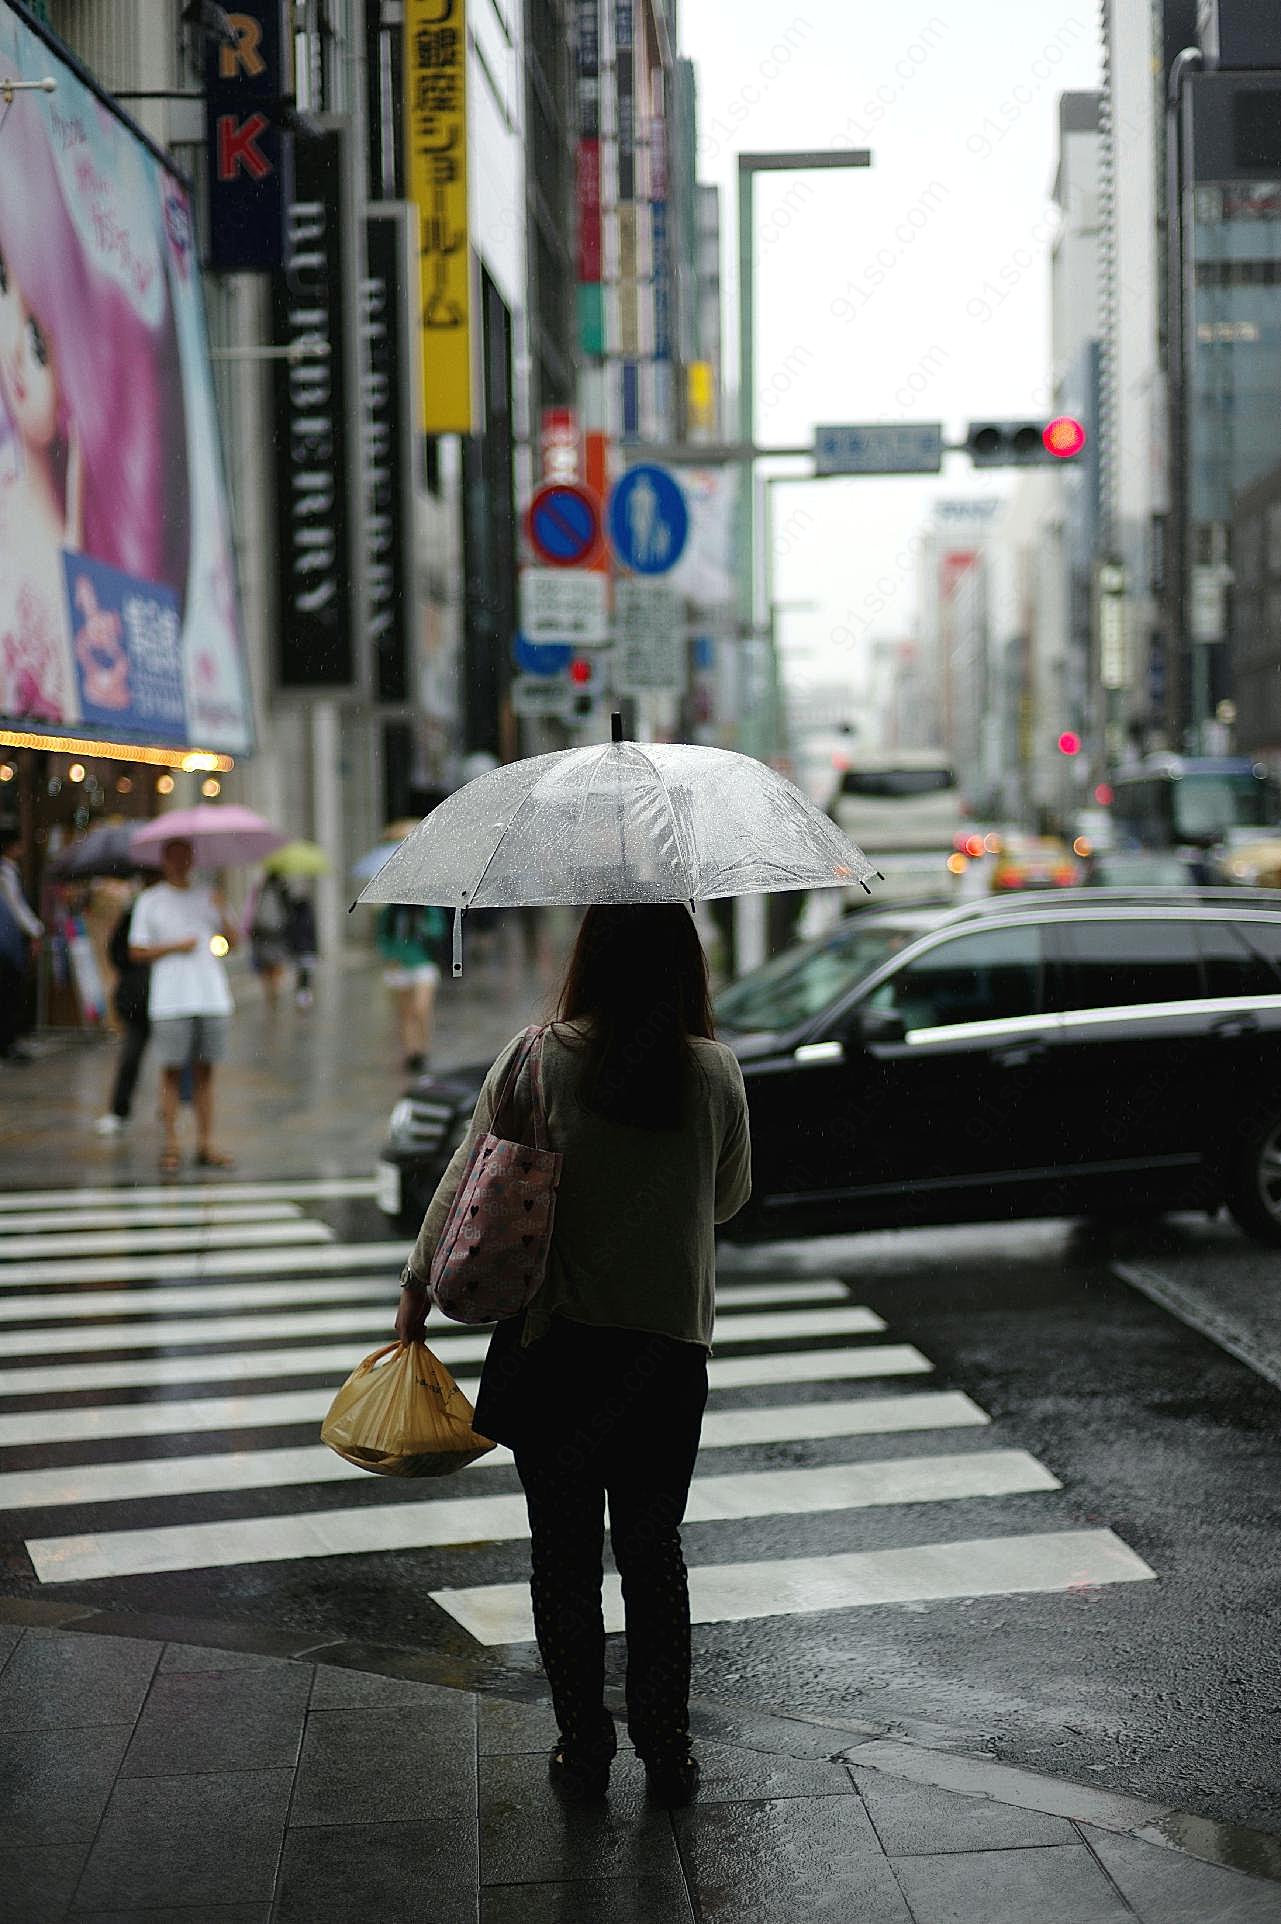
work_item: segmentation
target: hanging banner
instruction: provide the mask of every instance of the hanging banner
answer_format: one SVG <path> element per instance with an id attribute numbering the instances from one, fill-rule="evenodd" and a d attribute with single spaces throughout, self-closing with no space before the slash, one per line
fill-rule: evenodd
<path id="1" fill-rule="evenodd" d="M 146 139 L 34 25 L 0 1 L 0 83 L 49 74 L 56 92 L 15 92 L 0 113 L 0 719 L 25 730 L 155 746 L 197 746 L 240 755 L 253 748 L 232 546 L 190 204 L 186 185 Z"/>
<path id="2" fill-rule="evenodd" d="M 309 350 L 306 358 L 275 363 L 274 406 L 276 480 L 278 677 L 281 687 L 327 690 L 351 686 L 356 678 L 357 603 L 353 581 L 348 491 L 354 466 L 347 385 L 349 339 L 344 291 L 350 284 L 351 252 L 344 229 L 344 180 L 351 161 L 347 136 L 333 128 L 296 146 L 296 197 L 289 208 L 289 243 L 286 270 L 273 278 L 273 339 L 282 346 L 296 344 Z"/>
<path id="3" fill-rule="evenodd" d="M 292 141 L 279 126 L 280 101 L 293 93 L 289 38 L 286 31 L 283 0 L 245 0 L 226 18 L 235 43 L 211 35 L 206 41 L 206 119 L 209 226 L 209 266 L 218 271 L 276 270 L 283 265 Z"/>
<path id="4" fill-rule="evenodd" d="M 362 408 L 367 496 L 365 530 L 367 611 L 377 700 L 402 703 L 410 698 L 410 650 L 414 603 L 410 568 L 412 499 L 411 330 L 407 299 L 412 237 L 411 209 L 371 207 L 366 222 L 367 276 L 362 286 Z"/>
<path id="5" fill-rule="evenodd" d="M 405 172 L 407 195 L 417 208 L 421 278 L 419 324 L 422 350 L 421 425 L 426 434 L 471 433 L 473 426 L 470 257 L 468 229 L 465 0 L 404 0 Z"/>

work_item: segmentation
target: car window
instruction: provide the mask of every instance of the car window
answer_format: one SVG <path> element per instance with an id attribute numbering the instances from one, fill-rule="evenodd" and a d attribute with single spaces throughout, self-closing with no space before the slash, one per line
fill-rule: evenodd
<path id="1" fill-rule="evenodd" d="M 1059 965 L 1051 972 L 1050 1005 L 1057 1010 L 1102 1008 L 1199 998 L 1203 993 L 1200 964 L 1191 922 L 1160 918 L 1088 920 L 1058 925 Z"/>
<path id="2" fill-rule="evenodd" d="M 907 926 L 892 926 L 856 916 L 816 942 L 785 952 L 726 988 L 714 1001 L 717 1026 L 737 1033 L 785 1031 L 822 1012 L 848 990 L 915 939 L 918 932 Z"/>
<path id="3" fill-rule="evenodd" d="M 1272 930 L 1266 925 L 1235 924 L 1222 921 L 1208 921 L 1197 926 L 1197 938 L 1206 972 L 1208 995 L 1250 997 L 1281 993 L 1281 927 Z M 1264 947 L 1269 936 L 1273 937 L 1273 959 L 1269 959 Z"/>
<path id="4" fill-rule="evenodd" d="M 1253 952 L 1267 964 L 1270 978 L 1261 993 L 1272 994 L 1281 993 L 1281 923 L 1249 921 L 1236 925 L 1243 939 Z"/>
<path id="5" fill-rule="evenodd" d="M 900 1013 L 907 1031 L 1033 1014 L 1039 1012 L 1042 953 L 1040 929 L 1030 926 L 1018 926 L 959 936 L 930 949 L 873 992 L 869 1007 Z"/>

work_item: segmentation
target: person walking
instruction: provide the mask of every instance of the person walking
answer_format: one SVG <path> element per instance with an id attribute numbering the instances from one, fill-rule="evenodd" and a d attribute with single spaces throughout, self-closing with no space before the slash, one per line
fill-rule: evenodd
<path id="1" fill-rule="evenodd" d="M 603 1796 L 617 1739 L 605 1702 L 602 1566 L 605 1500 L 625 1605 L 627 1729 L 657 1799 L 672 1806 L 690 1801 L 699 1777 L 689 1732 L 690 1609 L 680 1530 L 699 1442 L 714 1316 L 714 1224 L 735 1215 L 750 1195 L 750 1144 L 745 1089 L 736 1057 L 714 1038 L 706 959 L 692 915 L 682 904 L 592 906 L 583 918 L 541 1051 L 549 1142 L 563 1157 L 546 1280 L 529 1308 L 494 1328 L 474 1416 L 478 1432 L 511 1445 L 530 1516 L 533 1622 L 560 1729 L 549 1774 L 568 1795 Z M 474 1146 L 489 1127 L 498 1093 L 523 1037 L 506 1046 L 486 1077 L 467 1136 L 440 1181 L 405 1269 L 396 1329 L 402 1341 L 421 1339 L 429 1304 L 427 1286 L 434 1250 Z"/>
<path id="2" fill-rule="evenodd" d="M 134 909 L 144 890 L 153 884 L 155 878 L 148 874 L 142 889 L 125 907 L 118 920 L 107 947 L 108 958 L 116 974 L 113 1000 L 115 1013 L 121 1025 L 122 1039 L 109 1110 L 94 1124 L 97 1134 L 109 1137 L 120 1135 L 128 1122 L 141 1065 L 151 1032 L 149 1012 L 150 965 L 131 959 L 130 936 Z"/>
<path id="3" fill-rule="evenodd" d="M 15 924 L 22 939 L 20 944 L 7 943 L 5 959 L 0 959 L 0 1058 L 14 1063 L 28 1063 L 32 1057 L 19 1040 L 23 1025 L 27 970 L 36 960 L 45 927 L 27 901 L 19 863 L 24 839 L 17 821 L 10 820 L 0 824 L 0 896 L 10 924 Z"/>
<path id="4" fill-rule="evenodd" d="M 192 883 L 193 845 L 177 837 L 164 843 L 161 853 L 163 880 L 142 893 L 132 911 L 129 939 L 130 961 L 151 966 L 148 1010 L 155 1047 L 162 1071 L 161 1108 L 164 1143 L 160 1159 L 161 1174 L 175 1174 L 182 1163 L 176 1134 L 183 1070 L 189 1058 L 194 1066 L 194 1101 L 197 1131 L 196 1163 L 202 1167 L 231 1168 L 234 1159 L 212 1147 L 214 1068 L 225 1056 L 232 999 L 222 955 L 236 946 L 237 934 L 219 891 Z"/>
<path id="5" fill-rule="evenodd" d="M 289 950 L 295 966 L 295 1004 L 300 1009 L 310 1008 L 313 1001 L 313 974 L 318 958 L 318 939 L 315 906 L 310 894 L 302 887 L 287 890 L 288 913 L 287 934 Z"/>
<path id="6" fill-rule="evenodd" d="M 251 966 L 262 982 L 268 1012 L 274 1014 L 278 1006 L 280 989 L 291 952 L 289 933 L 290 902 L 286 882 L 277 874 L 269 871 L 255 887 L 244 921 L 244 928 L 249 938 Z"/>
<path id="7" fill-rule="evenodd" d="M 384 964 L 384 982 L 393 999 L 398 1040 L 405 1069 L 414 1074 L 426 1067 L 432 1039 L 435 995 L 441 976 L 441 959 L 448 933 L 446 914 L 440 908 L 387 905 L 379 913 L 376 936 L 377 950 Z"/>

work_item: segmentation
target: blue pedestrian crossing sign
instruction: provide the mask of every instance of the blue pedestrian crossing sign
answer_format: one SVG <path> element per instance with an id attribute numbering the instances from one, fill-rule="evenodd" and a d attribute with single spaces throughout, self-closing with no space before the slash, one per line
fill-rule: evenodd
<path id="1" fill-rule="evenodd" d="M 526 529 L 532 547 L 542 561 L 550 566 L 575 567 L 584 563 L 596 547 L 600 533 L 599 513 L 596 501 L 586 489 L 572 483 L 555 483 L 539 488 L 530 503 L 526 519 Z"/>
<path id="2" fill-rule="evenodd" d="M 641 575 L 662 575 L 675 566 L 687 545 L 689 530 L 689 510 L 683 490 L 670 471 L 652 463 L 632 467 L 612 488 L 607 509 L 607 532 L 615 555 L 623 566 Z"/>

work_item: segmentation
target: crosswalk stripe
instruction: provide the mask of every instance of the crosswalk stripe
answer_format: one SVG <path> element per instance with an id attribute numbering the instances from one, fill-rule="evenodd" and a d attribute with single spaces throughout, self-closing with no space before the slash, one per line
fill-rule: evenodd
<path id="1" fill-rule="evenodd" d="M 22 1321 L 77 1319 L 123 1315 L 143 1316 L 165 1312 L 272 1309 L 328 1302 L 368 1300 L 389 1304 L 395 1294 L 385 1275 L 370 1277 L 347 1277 L 329 1280 L 313 1278 L 275 1283 L 227 1283 L 210 1285 L 201 1281 L 170 1287 L 161 1285 L 130 1289 L 61 1290 L 55 1293 L 0 1295 L 0 1326 Z M 4 1352 L 13 1332 L 0 1327 L 0 1355 Z M 86 1342 L 93 1333 L 85 1331 Z"/>
<path id="2" fill-rule="evenodd" d="M 1153 1580 L 1157 1574 L 1109 1529 L 1015 1535 L 890 1550 L 693 1567 L 689 1573 L 691 1616 L 694 1623 L 724 1622 L 930 1600 L 1081 1590 L 1114 1583 Z M 521 1583 L 434 1590 L 428 1594 L 482 1645 L 532 1642 L 534 1634 L 528 1585 Z M 625 1628 L 618 1577 L 605 1577 L 605 1627 L 612 1633 Z"/>
<path id="3" fill-rule="evenodd" d="M 111 1349 L 171 1350 L 185 1346 L 331 1333 L 379 1335 L 394 1319 L 396 1295 L 389 1288 L 379 1307 L 291 1312 L 279 1322 L 268 1314 L 149 1321 L 144 1319 L 99 1325 L 83 1323 L 83 1318 L 93 1313 L 88 1295 L 62 1312 L 73 1320 L 72 1328 L 0 1331 L 0 1364 L 8 1355 L 40 1355 L 83 1350 L 92 1344 Z M 841 1308 L 733 1315 L 717 1324 L 716 1342 L 744 1342 L 796 1336 L 861 1335 L 884 1331 L 882 1319 L 863 1307 L 845 1306 Z M 443 1341 L 450 1356 L 472 1360 L 484 1355 L 490 1335 L 471 1336 L 433 1311 L 428 1324 L 432 1342 Z M 8 1393 L 8 1371 L 0 1366 L 0 1394 Z M 195 1358 L 190 1373 L 198 1373 Z"/>
<path id="4" fill-rule="evenodd" d="M 225 1381 L 267 1376 L 349 1373 L 358 1360 L 348 1347 L 311 1346 L 183 1356 L 142 1354 L 117 1361 L 84 1360 L 86 1330 L 50 1333 L 56 1349 L 75 1348 L 76 1361 L 0 1368 L 0 1397 L 72 1389 L 133 1388 L 164 1384 Z M 152 1346 L 171 1350 L 182 1344 L 219 1341 L 217 1330 L 235 1328 L 244 1341 L 246 1320 L 266 1339 L 315 1327 L 317 1333 L 339 1328 L 389 1340 L 393 1309 L 390 1302 L 381 1309 L 316 1312 L 313 1324 L 304 1311 L 290 1317 L 288 1332 L 273 1328 L 268 1318 L 207 1319 L 204 1336 L 197 1333 L 201 1326 L 190 1321 L 129 1328 L 107 1325 L 98 1332 L 101 1347 L 119 1348 L 140 1347 L 144 1330 Z M 448 1367 L 484 1359 L 490 1332 L 471 1333 L 439 1322 L 433 1313 L 428 1326 L 431 1343 Z M 762 1331 L 736 1326 L 761 1323 L 768 1318 L 743 1316 L 727 1320 L 718 1334 L 717 1342 L 761 1341 Z M 44 1332 L 20 1332 L 14 1343 L 32 1349 Z M 822 1335 L 824 1330 L 798 1327 L 780 1332 L 785 1335 Z M 858 1311 L 851 1311 L 847 1330 L 859 1334 L 869 1326 L 854 1321 Z M 63 1340 L 74 1334 L 80 1339 L 73 1344 Z M 160 1332 L 173 1332 L 167 1341 Z"/>
<path id="5" fill-rule="evenodd" d="M 212 1203 L 143 1208 L 132 1210 L 113 1208 L 15 1212 L 0 1217 L 0 1237 L 49 1230 L 65 1230 L 71 1221 L 77 1230 L 89 1228 L 174 1227 L 193 1225 L 299 1219 L 303 1211 L 295 1203 L 270 1201 L 217 1206 Z"/>
<path id="6" fill-rule="evenodd" d="M 144 1186 L 95 1187 L 0 1192 L 0 1213 L 49 1206 L 69 1211 L 104 1204 L 129 1206 L 176 1202 L 192 1198 L 212 1203 L 280 1199 L 333 1199 L 375 1196 L 377 1185 L 373 1177 L 296 1178 L 245 1182 L 197 1182 Z"/>
<path id="7" fill-rule="evenodd" d="M 354 1278 L 329 1281 L 314 1279 L 286 1282 L 209 1284 L 202 1280 L 181 1285 L 112 1290 L 78 1288 L 55 1293 L 0 1296 L 0 1325 L 23 1321 L 50 1321 L 123 1315 L 148 1315 L 163 1312 L 270 1309 L 299 1304 L 362 1300 L 393 1301 L 394 1295 L 385 1277 Z M 788 1303 L 846 1301 L 846 1289 L 838 1283 L 781 1283 L 768 1285 L 724 1286 L 717 1290 L 717 1309 L 753 1307 L 765 1302 Z M 7 1346 L 9 1331 L 0 1327 L 0 1354 Z"/>
<path id="8" fill-rule="evenodd" d="M 229 1451 L 215 1454 L 137 1459 L 120 1463 L 80 1464 L 0 1473 L 0 1511 L 181 1496 L 227 1490 L 251 1490 L 366 1477 L 366 1473 L 319 1444 L 274 1449 Z M 962 1393 L 933 1391 L 898 1397 L 708 1413 L 703 1420 L 702 1451 L 781 1441 L 801 1441 L 986 1425 L 991 1419 Z M 501 1445 L 469 1467 L 469 1472 L 512 1465 L 512 1453 Z"/>
<path id="9" fill-rule="evenodd" d="M 333 1242 L 333 1231 L 324 1224 L 300 1218 L 281 1222 L 124 1230 L 8 1237 L 0 1240 L 0 1276 L 5 1275 L 8 1262 L 34 1258 L 72 1257 L 95 1272 L 97 1256 L 113 1256 L 131 1251 L 200 1251 L 229 1248 Z"/>
<path id="10" fill-rule="evenodd" d="M 337 1386 L 337 1375 L 329 1386 L 251 1395 L 178 1399 L 134 1404 L 0 1413 L 0 1447 L 279 1426 L 322 1420 Z M 850 1380 L 929 1373 L 932 1364 L 911 1345 L 893 1345 L 712 1359 L 707 1366 L 711 1390 Z M 58 1388 L 86 1387 L 65 1371 L 59 1371 Z M 474 1403 L 479 1383 L 459 1380 L 459 1387 Z M 344 1350 L 344 1378 L 354 1364 L 350 1353 Z M 190 1363 L 176 1381 L 191 1382 Z M 202 1375 L 207 1364 L 227 1359 L 199 1359 Z M 263 1360 L 255 1359 L 256 1373 L 263 1373 Z"/>
<path id="11" fill-rule="evenodd" d="M 89 1271 L 82 1263 L 0 1262 L 0 1288 L 60 1283 L 165 1281 L 306 1271 L 380 1269 L 395 1277 L 410 1250 L 407 1239 L 390 1242 L 298 1246 L 263 1249 L 215 1251 L 208 1254 L 142 1255 L 135 1257 L 95 1257 Z"/>
<path id="12" fill-rule="evenodd" d="M 29 1539 L 26 1546 L 40 1581 L 53 1583 L 212 1567 L 521 1539 L 529 1534 L 524 1494 L 454 1498 L 336 1510 Z M 1059 1489 L 1057 1480 L 1024 1451 L 1011 1450 L 694 1478 L 688 1499 L 687 1522 L 702 1523 L 997 1496 Z"/>

